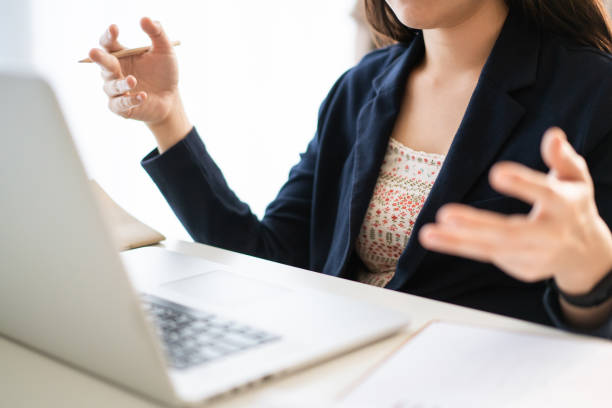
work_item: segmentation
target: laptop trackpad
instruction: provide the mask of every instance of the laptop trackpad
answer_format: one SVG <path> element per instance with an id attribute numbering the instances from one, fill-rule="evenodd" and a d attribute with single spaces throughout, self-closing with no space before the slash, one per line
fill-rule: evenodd
<path id="1" fill-rule="evenodd" d="M 214 270 L 209 272 L 164 284 L 159 287 L 192 298 L 198 301 L 213 304 L 217 306 L 236 306 L 260 300 L 267 300 L 287 293 L 291 290 L 256 280 L 243 277 L 227 271 Z"/>

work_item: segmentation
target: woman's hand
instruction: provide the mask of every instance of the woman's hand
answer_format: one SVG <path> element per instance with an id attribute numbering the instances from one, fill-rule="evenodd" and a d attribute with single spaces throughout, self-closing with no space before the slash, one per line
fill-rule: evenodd
<path id="1" fill-rule="evenodd" d="M 141 21 L 141 26 L 152 42 L 152 50 L 142 55 L 118 59 L 109 53 L 125 48 L 118 42 L 118 27 L 112 24 L 101 37 L 100 44 L 104 49 L 92 49 L 89 54 L 90 58 L 102 68 L 102 76 L 104 80 L 104 90 L 109 98 L 109 109 L 120 116 L 143 121 L 150 127 L 157 139 L 161 151 L 166 150 L 185 136 L 192 129 L 183 109 L 178 89 L 178 65 L 172 45 L 159 23 L 145 17 Z"/>
<path id="2" fill-rule="evenodd" d="M 506 216 L 457 204 L 449 204 L 439 210 L 435 224 L 426 225 L 421 230 L 419 236 L 422 245 L 429 249 L 492 263 L 510 275 L 523 281 L 531 282 L 552 278 L 563 292 L 572 295 L 586 294 L 612 269 L 612 233 L 599 215 L 594 198 L 594 187 L 585 160 L 573 150 L 561 129 L 551 129 L 544 136 L 541 147 L 543 159 L 551 171 L 547 174 L 539 173 L 519 164 L 507 162 L 495 165 L 490 172 L 490 183 L 497 191 L 518 198 L 534 206 L 527 216 L 517 215 Z"/>

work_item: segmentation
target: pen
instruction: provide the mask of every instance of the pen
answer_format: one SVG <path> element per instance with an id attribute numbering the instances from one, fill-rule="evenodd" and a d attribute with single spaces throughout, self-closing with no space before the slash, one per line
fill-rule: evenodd
<path id="1" fill-rule="evenodd" d="M 122 58 L 130 56 L 140 55 L 145 53 L 151 50 L 152 46 L 146 46 L 144 47 L 125 49 L 110 53 L 112 55 L 118 58 Z M 90 58 L 86 58 L 77 62 L 81 63 L 89 63 L 94 62 Z M 176 46 L 180 45 L 180 41 L 174 41 L 170 43 L 172 46 Z"/>

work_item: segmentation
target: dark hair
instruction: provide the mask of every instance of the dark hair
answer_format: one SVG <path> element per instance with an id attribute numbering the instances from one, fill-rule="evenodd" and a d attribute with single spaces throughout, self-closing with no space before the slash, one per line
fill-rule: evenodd
<path id="1" fill-rule="evenodd" d="M 612 53 L 612 23 L 602 0 L 505 0 L 510 8 L 520 7 L 531 20 L 540 26 L 562 36 L 572 39 L 580 44 L 591 46 L 608 53 Z M 397 42 L 406 43 L 411 41 L 416 30 L 410 28 L 403 25 L 396 16 L 385 0 L 363 0 L 367 19 L 374 32 L 374 39 L 377 45 L 386 45 Z"/>

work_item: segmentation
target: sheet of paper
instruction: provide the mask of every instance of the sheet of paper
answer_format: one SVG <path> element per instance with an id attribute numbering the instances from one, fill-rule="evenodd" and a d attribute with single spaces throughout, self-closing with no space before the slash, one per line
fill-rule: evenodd
<path id="1" fill-rule="evenodd" d="M 117 204 L 94 180 L 90 180 L 92 190 L 98 202 L 115 241 L 118 250 L 126 250 L 156 244 L 165 239 L 163 235 L 154 229 L 143 223 L 130 214 Z"/>
<path id="2" fill-rule="evenodd" d="M 598 339 L 564 338 L 541 336 L 440 322 L 433 322 L 387 359 L 367 377 L 356 385 L 341 401 L 340 407 L 414 408 L 509 407 L 612 407 L 612 342 Z"/>

